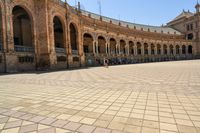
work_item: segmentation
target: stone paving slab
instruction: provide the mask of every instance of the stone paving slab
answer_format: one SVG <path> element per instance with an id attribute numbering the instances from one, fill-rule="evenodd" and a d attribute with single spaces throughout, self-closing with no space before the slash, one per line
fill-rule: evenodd
<path id="1" fill-rule="evenodd" d="M 128 65 L 118 66 L 114 66 L 107 68 L 102 67 L 68 71 L 64 71 L 45 73 L 31 73 L 3 75 L 0 76 L 0 133 L 24 133 L 28 132 L 35 133 L 68 133 L 72 132 L 89 133 L 118 133 L 122 132 L 133 133 L 200 133 L 200 60 L 195 60 L 191 61 L 186 61 L 168 62 Z"/>

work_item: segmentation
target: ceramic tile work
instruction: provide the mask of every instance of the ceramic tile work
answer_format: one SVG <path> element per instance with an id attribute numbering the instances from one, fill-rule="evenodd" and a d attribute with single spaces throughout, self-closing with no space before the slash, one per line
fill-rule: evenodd
<path id="1" fill-rule="evenodd" d="M 16 74 L 0 75 L 0 133 L 70 133 L 74 132 L 81 133 L 154 133 L 200 133 L 200 60 L 194 60 L 192 61 L 186 61 L 168 62 L 128 65 L 118 66 L 114 66 L 107 68 L 100 67 L 77 70 L 72 70 L 44 73 L 32 73 Z"/>

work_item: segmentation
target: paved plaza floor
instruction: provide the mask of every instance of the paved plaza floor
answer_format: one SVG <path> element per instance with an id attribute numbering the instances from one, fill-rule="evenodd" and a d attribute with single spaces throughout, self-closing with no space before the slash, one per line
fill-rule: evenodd
<path id="1" fill-rule="evenodd" d="M 200 60 L 195 60 L 191 61 L 183 61 L 155 63 L 139 64 L 118 66 L 114 66 L 107 68 L 102 67 L 44 73 L 13 74 L 0 76 L 0 133 L 69 133 L 73 132 L 84 133 L 119 133 L 123 132 L 138 133 L 200 133 Z"/>

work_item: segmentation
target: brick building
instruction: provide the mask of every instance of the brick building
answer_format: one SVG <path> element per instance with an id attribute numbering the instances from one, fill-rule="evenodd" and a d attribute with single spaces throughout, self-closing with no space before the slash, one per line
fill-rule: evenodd
<path id="1" fill-rule="evenodd" d="M 200 7 L 199 3 L 195 7 L 197 12 L 184 11 L 173 20 L 166 25 L 161 27 L 143 25 L 120 21 L 81 10 L 80 8 L 74 8 L 67 4 L 59 0 L 0 0 L 0 72 L 10 72 L 31 70 L 40 69 L 64 69 L 78 67 L 102 65 L 104 58 L 108 58 L 111 64 L 119 64 L 145 62 L 191 59 L 198 58 L 200 55 Z"/>

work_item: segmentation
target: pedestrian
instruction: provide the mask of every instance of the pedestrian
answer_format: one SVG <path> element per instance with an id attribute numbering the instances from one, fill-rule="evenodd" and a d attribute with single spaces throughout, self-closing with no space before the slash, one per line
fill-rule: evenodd
<path id="1" fill-rule="evenodd" d="M 104 65 L 107 69 L 108 67 L 108 62 L 109 64 L 108 59 L 104 58 Z"/>

